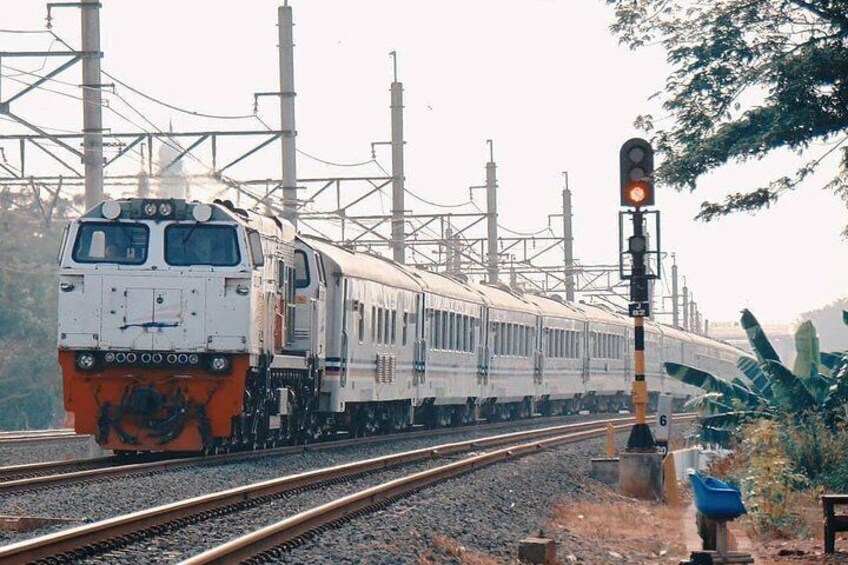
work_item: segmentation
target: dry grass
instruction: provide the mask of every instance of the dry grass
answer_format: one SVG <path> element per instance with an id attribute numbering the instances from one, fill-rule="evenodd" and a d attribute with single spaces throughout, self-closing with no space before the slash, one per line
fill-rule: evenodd
<path id="1" fill-rule="evenodd" d="M 649 559 L 656 562 L 676 562 L 688 556 L 682 528 L 683 509 L 669 507 L 665 505 L 641 502 L 622 497 L 609 499 L 601 502 L 587 501 L 573 503 L 561 502 L 556 505 L 554 522 L 549 527 L 567 530 L 583 539 L 601 542 L 603 548 L 624 556 L 640 555 L 639 562 Z"/>
<path id="2" fill-rule="evenodd" d="M 499 565 L 497 560 L 487 555 L 469 550 L 453 539 L 446 536 L 437 534 L 433 536 L 431 543 L 432 550 L 426 555 L 419 555 L 418 560 L 418 565 L 431 565 L 447 563 L 455 563 L 461 565 Z"/>

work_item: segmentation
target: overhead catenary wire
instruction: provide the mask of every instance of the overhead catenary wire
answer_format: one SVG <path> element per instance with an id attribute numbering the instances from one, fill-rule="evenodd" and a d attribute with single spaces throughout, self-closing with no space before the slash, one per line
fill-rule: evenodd
<path id="1" fill-rule="evenodd" d="M 175 111 L 194 116 L 213 119 L 228 120 L 236 120 L 253 119 L 255 115 L 253 113 L 247 114 L 235 115 L 215 114 L 187 109 L 164 101 L 142 91 L 119 79 L 103 69 L 101 73 L 136 94 L 150 101 Z"/>

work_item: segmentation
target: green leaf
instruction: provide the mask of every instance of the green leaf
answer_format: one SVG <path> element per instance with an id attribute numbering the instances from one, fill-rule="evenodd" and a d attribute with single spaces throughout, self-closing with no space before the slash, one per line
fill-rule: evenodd
<path id="1" fill-rule="evenodd" d="M 801 379 L 779 362 L 767 361 L 764 365 L 765 372 L 773 381 L 773 389 L 779 392 L 779 396 L 784 409 L 799 414 L 807 410 L 817 409 L 825 397 L 817 398 L 815 393 L 809 389 Z"/>
<path id="2" fill-rule="evenodd" d="M 703 426 L 711 427 L 716 429 L 731 430 L 735 429 L 747 420 L 760 414 L 752 411 L 730 411 L 701 417 L 700 420 Z"/>
<path id="3" fill-rule="evenodd" d="M 692 397 L 683 406 L 688 410 L 698 410 L 707 412 L 711 414 L 722 412 L 729 412 L 734 410 L 733 407 L 720 401 L 723 397 L 722 393 L 712 392 Z"/>
<path id="4" fill-rule="evenodd" d="M 771 384 L 768 378 L 764 373 L 757 362 L 753 358 L 745 356 L 741 356 L 737 361 L 736 365 L 751 381 L 753 389 L 759 394 L 766 399 L 773 399 L 773 394 Z"/>
<path id="5" fill-rule="evenodd" d="M 764 403 L 762 397 L 750 390 L 718 378 L 711 374 L 696 368 L 667 361 L 663 366 L 669 375 L 683 382 L 703 389 L 708 392 L 717 392 L 722 394 L 727 402 L 737 400 L 748 406 L 755 406 Z"/>
<path id="6" fill-rule="evenodd" d="M 748 309 L 743 309 L 741 319 L 741 325 L 745 330 L 749 341 L 761 364 L 766 361 L 772 361 L 781 362 L 780 358 L 772 346 L 765 333 L 756 318 Z"/>
<path id="7" fill-rule="evenodd" d="M 838 368 L 841 364 L 848 363 L 848 354 L 837 352 L 832 353 L 830 352 L 820 352 L 821 360 L 821 364 L 825 367 L 833 371 L 838 370 Z"/>

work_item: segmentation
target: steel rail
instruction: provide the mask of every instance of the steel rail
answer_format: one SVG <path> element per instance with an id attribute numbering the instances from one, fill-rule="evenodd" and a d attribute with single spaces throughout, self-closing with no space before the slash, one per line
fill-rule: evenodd
<path id="1" fill-rule="evenodd" d="M 204 465 L 224 464 L 299 453 L 343 448 L 375 443 L 381 443 L 402 439 L 411 439 L 431 437 L 467 431 L 484 431 L 516 426 L 523 422 L 534 423 L 561 421 L 562 416 L 523 420 L 402 432 L 390 434 L 320 442 L 310 444 L 204 456 L 170 457 L 166 455 L 149 460 L 150 456 L 143 461 L 126 463 L 115 457 L 90 458 L 66 461 L 59 461 L 4 467 L 0 467 L 0 498 L 14 494 L 126 476 L 137 476 Z M 93 464 L 94 468 L 78 468 L 89 467 Z"/>
<path id="2" fill-rule="evenodd" d="M 498 462 L 521 457 L 554 447 L 600 437 L 606 433 L 605 421 L 602 426 L 596 423 L 590 429 L 565 433 L 476 455 L 445 465 L 415 473 L 368 488 L 296 514 L 276 523 L 235 539 L 181 562 L 180 565 L 230 564 L 243 561 L 268 551 L 318 529 L 385 506 L 397 499 L 427 487 Z M 622 432 L 631 428 L 632 422 L 614 425 L 615 432 Z M 695 416 L 689 416 L 681 419 L 691 419 Z"/>
<path id="3" fill-rule="evenodd" d="M 251 506 L 293 491 L 318 487 L 329 482 L 344 480 L 400 465 L 463 453 L 478 449 L 531 440 L 539 440 L 563 434 L 592 433 L 593 437 L 604 434 L 608 422 L 624 427 L 632 424 L 634 418 L 618 418 L 610 420 L 577 423 L 523 431 L 452 443 L 389 455 L 296 474 L 187 499 L 65 530 L 10 545 L 0 547 L 0 565 L 24 563 L 52 557 L 74 560 L 87 556 L 95 545 L 94 553 L 114 545 L 121 545 L 126 538 L 138 539 L 142 532 L 156 532 L 157 528 L 179 521 L 185 523 L 241 506 Z"/>

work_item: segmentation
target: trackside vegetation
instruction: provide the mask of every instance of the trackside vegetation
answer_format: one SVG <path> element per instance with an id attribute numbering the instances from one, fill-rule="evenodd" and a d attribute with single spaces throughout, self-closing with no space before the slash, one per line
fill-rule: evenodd
<path id="1" fill-rule="evenodd" d="M 741 486 L 755 526 L 764 532 L 790 534 L 798 531 L 804 525 L 797 511 L 797 499 L 824 491 L 848 492 L 848 352 L 820 352 L 815 328 L 809 320 L 800 325 L 795 334 L 797 357 L 792 369 L 784 365 L 753 314 L 745 309 L 740 322 L 746 331 L 754 356 L 741 356 L 737 365 L 745 376 L 728 383 L 696 368 L 668 362 L 664 367 L 670 376 L 701 388 L 706 392 L 689 403 L 702 410 L 700 434 L 704 442 L 733 448 L 734 454 L 721 465 L 723 474 Z M 848 325 L 848 312 L 843 312 L 843 321 Z"/>

